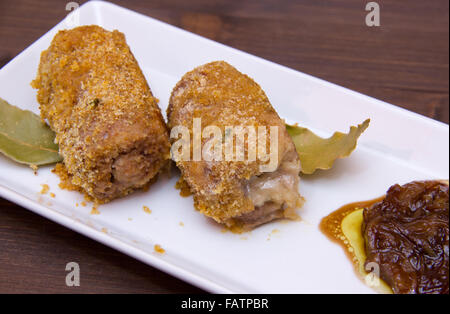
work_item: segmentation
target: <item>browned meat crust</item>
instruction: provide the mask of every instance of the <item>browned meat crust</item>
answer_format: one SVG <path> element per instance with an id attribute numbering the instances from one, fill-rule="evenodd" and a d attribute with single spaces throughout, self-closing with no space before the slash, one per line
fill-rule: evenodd
<path id="1" fill-rule="evenodd" d="M 84 26 L 58 32 L 48 49 L 42 52 L 38 73 L 31 85 L 38 90 L 37 98 L 40 104 L 41 116 L 49 122 L 50 126 L 56 133 L 56 139 L 67 170 L 73 184 L 80 187 L 89 195 L 101 203 L 127 194 L 136 189 L 144 186 L 157 175 L 170 156 L 170 147 L 167 129 L 157 103 L 134 57 L 126 43 L 125 36 L 117 31 L 109 32 L 98 26 Z"/>
<path id="2" fill-rule="evenodd" d="M 246 230 L 271 220 L 284 217 L 292 218 L 296 216 L 295 209 L 301 206 L 302 199 L 298 193 L 300 162 L 293 143 L 286 131 L 284 123 L 278 116 L 261 87 L 249 77 L 223 61 L 217 61 L 198 67 L 184 76 L 173 89 L 167 112 L 169 129 L 181 125 L 188 128 L 192 134 L 194 118 L 201 118 L 202 128 L 212 125 L 219 127 L 224 135 L 226 126 L 255 126 L 278 127 L 278 167 L 273 176 L 261 172 L 259 167 L 263 162 L 258 159 L 254 161 L 177 161 L 177 166 L 181 169 L 182 177 L 189 186 L 194 196 L 194 204 L 196 209 L 220 223 L 224 224 L 236 231 Z M 245 156 L 248 152 L 247 142 L 245 148 Z M 208 140 L 203 139 L 202 145 Z"/>
<path id="3" fill-rule="evenodd" d="M 384 200 L 364 210 L 364 220 L 363 233 L 365 238 L 367 257 L 366 263 L 378 263 L 380 271 L 380 276 L 386 283 L 390 285 L 395 293 L 427 294 L 432 293 L 449 294 L 449 184 L 436 181 L 426 181 L 424 182 L 413 182 L 403 186 L 395 185 L 390 188 Z"/>

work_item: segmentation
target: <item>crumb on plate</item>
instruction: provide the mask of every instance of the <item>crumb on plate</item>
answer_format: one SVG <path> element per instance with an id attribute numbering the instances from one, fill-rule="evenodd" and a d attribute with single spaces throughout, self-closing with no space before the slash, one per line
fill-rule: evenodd
<path id="1" fill-rule="evenodd" d="M 165 252 L 165 251 L 159 244 L 155 244 L 154 247 L 154 251 L 160 254 L 164 254 Z"/>
<path id="2" fill-rule="evenodd" d="M 49 190 L 49 186 L 46 184 L 41 184 L 42 188 L 42 191 L 41 189 L 40 194 L 47 194 L 47 193 Z"/>
<path id="3" fill-rule="evenodd" d="M 93 215 L 99 215 L 100 213 L 101 212 L 97 210 L 99 209 L 95 206 L 93 206 L 90 214 Z"/>

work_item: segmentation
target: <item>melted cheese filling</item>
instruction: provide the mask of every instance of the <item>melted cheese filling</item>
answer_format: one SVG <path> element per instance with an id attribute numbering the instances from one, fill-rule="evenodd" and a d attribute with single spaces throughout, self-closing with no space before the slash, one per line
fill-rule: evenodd
<path id="1" fill-rule="evenodd" d="M 283 162 L 275 172 L 265 173 L 259 176 L 252 177 L 246 184 L 246 193 L 252 201 L 255 207 L 254 211 L 235 218 L 239 223 L 251 227 L 279 218 L 297 218 L 295 210 L 301 203 L 302 199 L 298 192 L 299 177 L 300 165 L 295 161 L 288 160 Z"/>

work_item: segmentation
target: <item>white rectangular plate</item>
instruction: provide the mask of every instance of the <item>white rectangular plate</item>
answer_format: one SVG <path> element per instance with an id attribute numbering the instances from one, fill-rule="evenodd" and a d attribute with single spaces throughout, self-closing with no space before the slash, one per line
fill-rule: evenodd
<path id="1" fill-rule="evenodd" d="M 184 73 L 199 65 L 216 60 L 225 60 L 253 78 L 262 86 L 278 113 L 289 122 L 296 122 L 326 136 L 336 130 L 347 131 L 348 127 L 371 117 L 371 125 L 361 138 L 357 149 L 350 158 L 337 161 L 333 169 L 302 177 L 300 191 L 307 201 L 300 213 L 303 218 L 302 222 L 274 222 L 242 235 L 222 232 L 221 228 L 194 210 L 192 198 L 182 198 L 174 187 L 177 178 L 162 178 L 147 192 L 139 192 L 99 207 L 100 215 L 90 215 L 92 203 L 85 207 L 81 205 L 83 198 L 80 194 L 58 189 L 59 180 L 51 171 L 51 167 L 40 168 L 37 177 L 31 169 L 0 156 L 0 195 L 32 211 L 195 285 L 212 292 L 261 293 L 369 293 L 374 292 L 356 277 L 351 264 L 340 247 L 330 242 L 317 228 L 321 218 L 346 203 L 374 198 L 383 194 L 390 185 L 420 179 L 440 179 L 449 177 L 449 129 L 447 125 L 231 48 L 106 2 L 89 2 L 78 10 L 80 25 L 97 24 L 110 30 L 117 29 L 124 33 L 164 113 L 171 90 Z M 0 70 L 0 96 L 12 104 L 39 113 L 36 92 L 29 86 L 35 76 L 41 51 L 47 48 L 57 31 L 68 27 L 75 19 L 69 16 Z M 55 198 L 39 194 L 42 184 L 48 184 Z M 163 255 L 154 252 L 153 244 L 159 244 L 167 251 Z M 149 215 L 143 211 L 144 204 L 153 211 Z"/>

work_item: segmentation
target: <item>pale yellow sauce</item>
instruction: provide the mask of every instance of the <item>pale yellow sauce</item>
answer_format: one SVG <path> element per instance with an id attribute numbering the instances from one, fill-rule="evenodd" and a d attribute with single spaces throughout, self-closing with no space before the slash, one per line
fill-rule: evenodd
<path id="1" fill-rule="evenodd" d="M 357 275 L 367 284 L 379 292 L 384 293 L 392 293 L 391 288 L 379 278 L 375 278 L 365 270 L 366 253 L 365 248 L 364 237 L 362 232 L 363 218 L 363 212 L 364 208 L 369 207 L 385 198 L 381 197 L 370 201 L 352 203 L 344 206 L 322 219 L 320 226 L 321 231 L 332 241 L 343 247 L 347 256 L 349 257 L 353 264 Z"/>

